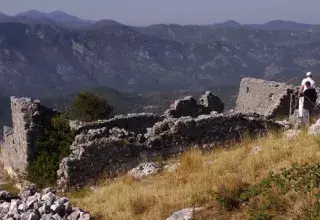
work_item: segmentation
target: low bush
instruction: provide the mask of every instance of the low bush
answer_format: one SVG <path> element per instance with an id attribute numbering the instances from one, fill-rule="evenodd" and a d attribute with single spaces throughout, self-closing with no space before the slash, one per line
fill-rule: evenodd
<path id="1" fill-rule="evenodd" d="M 38 187 L 42 188 L 48 186 L 55 185 L 57 178 L 57 171 L 59 168 L 59 164 L 63 158 L 67 156 L 71 153 L 70 146 L 74 138 L 74 134 L 70 129 L 68 115 L 66 114 L 62 114 L 52 118 L 49 125 L 47 125 L 43 136 L 38 139 L 37 142 L 34 156 L 31 163 L 27 166 L 27 179 Z"/>

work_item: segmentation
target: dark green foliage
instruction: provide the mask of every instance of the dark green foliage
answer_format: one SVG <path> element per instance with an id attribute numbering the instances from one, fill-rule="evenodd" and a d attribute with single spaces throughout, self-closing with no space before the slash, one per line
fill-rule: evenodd
<path id="1" fill-rule="evenodd" d="M 59 164 L 63 158 L 67 156 L 71 153 L 70 149 L 70 145 L 74 138 L 74 134 L 70 131 L 69 124 L 68 116 L 65 114 L 56 116 L 51 119 L 51 124 L 46 126 L 48 127 L 45 130 L 44 136 L 38 139 L 37 143 L 34 157 L 31 163 L 27 168 L 27 179 L 32 182 L 36 184 L 40 188 L 56 184 L 57 177 L 57 173 L 56 173 L 59 168 Z"/>
<path id="2" fill-rule="evenodd" d="M 221 205 L 221 207 L 227 211 L 231 211 L 238 208 L 241 204 L 242 201 L 241 201 L 240 197 L 243 192 L 247 187 L 247 184 L 242 183 L 239 187 L 231 190 L 224 186 L 220 186 L 215 196 L 215 200 Z"/>
<path id="3" fill-rule="evenodd" d="M 313 220 L 320 220 L 320 207 L 319 194 L 317 194 L 317 198 L 318 200 L 311 209 L 312 210 L 308 213 L 307 214 L 307 218 Z"/>
<path id="4" fill-rule="evenodd" d="M 286 211 L 286 206 L 287 202 L 284 196 L 290 192 L 296 192 L 305 194 L 319 189 L 320 183 L 320 165 L 308 165 L 298 166 L 294 165 L 291 169 L 287 169 L 278 174 L 271 173 L 268 178 L 261 181 L 261 182 L 250 187 L 240 195 L 239 199 L 243 202 L 248 202 L 251 216 L 253 220 L 262 219 L 270 219 L 278 213 L 282 213 Z M 308 216 L 307 219 L 320 219 L 320 194 L 316 194 L 316 199 L 317 201 L 312 208 L 306 211 L 305 215 Z"/>
<path id="5" fill-rule="evenodd" d="M 291 169 L 282 171 L 284 172 L 277 174 L 271 173 L 268 178 L 264 179 L 259 183 L 249 188 L 246 192 L 242 193 L 240 198 L 242 201 L 246 201 L 259 195 L 269 193 L 273 186 L 278 189 L 280 194 L 284 195 L 291 190 L 298 192 L 310 192 L 311 190 L 320 186 L 320 165 L 308 165 L 298 166 L 294 165 Z"/>
<path id="6" fill-rule="evenodd" d="M 113 107 L 107 103 L 109 102 L 104 98 L 87 91 L 83 91 L 85 92 L 80 92 L 74 99 L 71 106 L 70 113 L 71 119 L 74 119 L 84 121 L 92 121 L 101 119 L 105 119 L 109 117 L 113 111 Z"/>

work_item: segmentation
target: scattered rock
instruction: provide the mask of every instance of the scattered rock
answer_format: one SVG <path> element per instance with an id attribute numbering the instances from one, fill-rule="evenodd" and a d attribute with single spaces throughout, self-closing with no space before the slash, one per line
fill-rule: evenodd
<path id="1" fill-rule="evenodd" d="M 60 198 L 55 195 L 52 190 L 45 189 L 46 194 L 39 193 L 36 189 L 32 188 L 32 190 L 28 189 L 20 194 L 20 195 L 24 196 L 16 199 L 12 199 L 8 202 L 6 201 L 11 194 L 7 192 L 3 191 L 0 192 L 4 199 L 0 199 L 0 218 L 3 220 L 91 220 L 91 215 L 77 208 L 72 208 L 72 207 L 68 199 L 64 197 Z"/>
<path id="2" fill-rule="evenodd" d="M 165 220 L 193 220 L 194 218 L 194 216 L 195 212 L 200 211 L 204 208 L 186 208 L 184 209 L 183 209 L 174 213 L 169 217 Z"/>
<path id="3" fill-rule="evenodd" d="M 250 154 L 257 154 L 262 151 L 263 147 L 261 146 L 257 146 L 255 147 L 251 150 Z"/>
<path id="4" fill-rule="evenodd" d="M 284 131 L 284 137 L 290 140 L 297 136 L 301 133 L 301 130 L 291 129 L 289 131 L 288 129 L 285 133 Z"/>
<path id="5" fill-rule="evenodd" d="M 164 166 L 164 170 L 168 172 L 175 172 L 181 165 L 181 163 L 171 163 L 173 164 L 168 164 Z"/>
<path id="6" fill-rule="evenodd" d="M 316 123 L 310 126 L 308 133 L 310 135 L 320 135 L 320 118 Z"/>
<path id="7" fill-rule="evenodd" d="M 132 176 L 136 178 L 140 178 L 145 177 L 151 175 L 153 175 L 161 171 L 161 166 L 157 163 L 153 162 L 149 162 L 147 163 L 143 163 L 141 164 L 137 167 L 133 169 L 128 172 L 128 175 Z"/>

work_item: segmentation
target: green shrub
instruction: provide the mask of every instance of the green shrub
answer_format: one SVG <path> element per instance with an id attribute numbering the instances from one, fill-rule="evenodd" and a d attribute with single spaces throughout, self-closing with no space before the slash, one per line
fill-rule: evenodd
<path id="1" fill-rule="evenodd" d="M 288 203 L 285 196 L 290 192 L 293 192 L 306 194 L 319 189 L 320 183 L 320 165 L 316 164 L 317 165 L 302 165 L 296 166 L 295 164 L 292 168 L 283 170 L 281 173 L 277 174 L 272 173 L 266 178 L 260 182 L 248 188 L 245 192 L 241 193 L 240 198 L 241 202 L 248 202 L 250 214 L 253 220 L 260 219 L 269 219 L 277 214 L 286 212 Z M 307 210 L 305 214 L 308 218 L 306 219 L 320 219 L 320 207 L 319 203 L 320 195 L 319 193 L 314 196 L 317 201 L 312 207 L 313 208 Z"/>
<path id="2" fill-rule="evenodd" d="M 109 106 L 107 99 L 104 98 L 100 96 L 98 96 L 90 92 L 85 91 L 78 94 L 74 99 L 71 106 L 70 113 L 71 119 L 85 121 L 91 121 L 108 118 L 111 114 L 113 112 L 113 108 L 110 104 Z"/>
<path id="3" fill-rule="evenodd" d="M 38 187 L 42 188 L 47 186 L 54 185 L 57 179 L 57 171 L 59 168 L 59 164 L 63 158 L 67 156 L 71 153 L 70 146 L 74 138 L 74 134 L 70 130 L 68 117 L 65 113 L 61 115 L 52 118 L 49 125 L 47 125 L 43 136 L 38 139 L 37 142 L 34 156 L 31 163 L 27 166 L 27 179 Z"/>

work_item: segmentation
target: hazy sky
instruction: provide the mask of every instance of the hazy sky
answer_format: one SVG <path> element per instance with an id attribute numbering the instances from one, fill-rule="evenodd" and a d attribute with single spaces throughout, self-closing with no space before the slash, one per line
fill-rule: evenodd
<path id="1" fill-rule="evenodd" d="M 235 20 L 241 23 L 262 23 L 273 19 L 291 20 L 308 23 L 315 23 L 320 24 L 320 0 L 0 0 L 0 11 L 10 15 L 31 9 L 36 9 L 41 11 L 48 12 L 55 10 L 61 10 L 77 16 L 81 18 L 97 20 L 102 18 L 109 19 L 113 19 L 127 24 L 142 25 L 158 23 L 200 24 L 210 24 L 227 20 Z"/>

